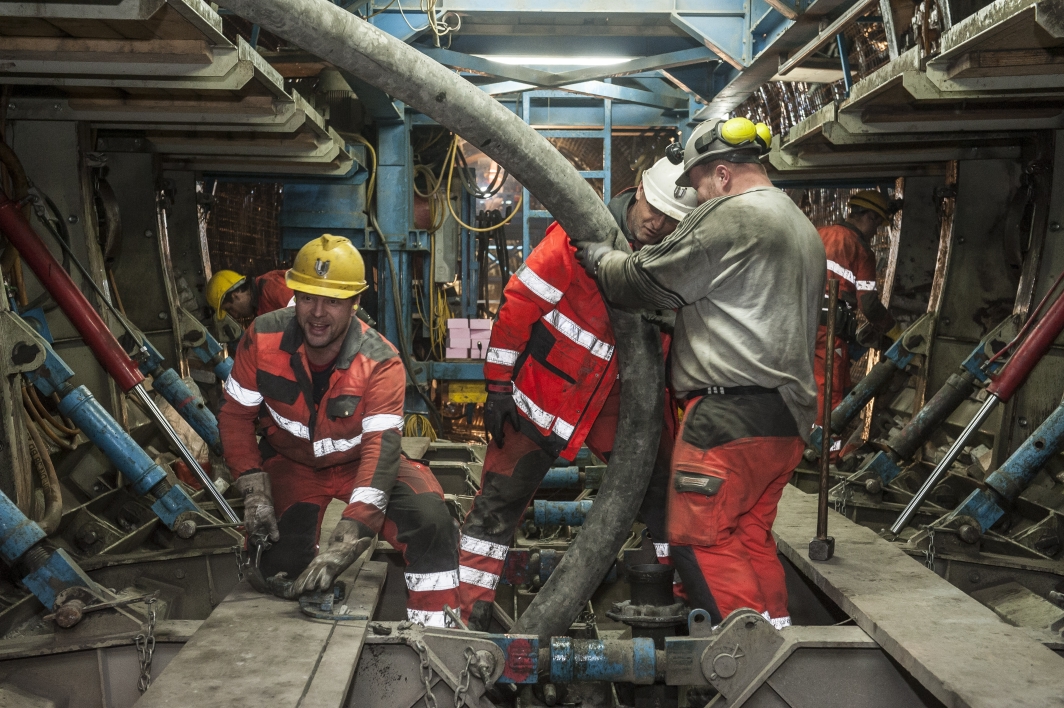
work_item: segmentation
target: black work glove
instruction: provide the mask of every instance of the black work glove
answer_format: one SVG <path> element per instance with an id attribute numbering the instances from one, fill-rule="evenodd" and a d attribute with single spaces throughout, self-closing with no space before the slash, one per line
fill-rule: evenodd
<path id="1" fill-rule="evenodd" d="M 612 245 L 608 242 L 594 242 L 578 241 L 573 243 L 577 250 L 576 256 L 587 274 L 593 279 L 597 278 L 598 269 L 599 263 L 606 253 L 614 250 Z"/>
<path id="2" fill-rule="evenodd" d="M 674 333 L 676 318 L 676 312 L 672 310 L 664 310 L 662 311 L 644 311 L 640 313 L 644 320 L 658 328 L 660 332 L 672 336 Z"/>
<path id="3" fill-rule="evenodd" d="M 243 496 L 244 502 L 244 521 L 247 539 L 257 542 L 267 538 L 274 543 L 280 539 L 277 519 L 275 513 L 269 476 L 262 469 L 254 468 L 244 472 L 234 484 Z"/>
<path id="4" fill-rule="evenodd" d="M 341 518 L 330 537 L 329 545 L 317 555 L 295 581 L 292 590 L 296 595 L 311 592 L 328 590 L 333 584 L 337 576 L 344 572 L 371 544 L 373 538 L 362 535 L 358 522 L 347 518 Z"/>
<path id="5" fill-rule="evenodd" d="M 518 430 L 519 418 L 516 403 L 513 397 L 513 387 L 511 382 L 487 382 L 487 400 L 484 407 L 484 418 L 485 428 L 500 449 L 502 448 L 505 434 L 505 423 L 508 421 L 515 431 Z"/>

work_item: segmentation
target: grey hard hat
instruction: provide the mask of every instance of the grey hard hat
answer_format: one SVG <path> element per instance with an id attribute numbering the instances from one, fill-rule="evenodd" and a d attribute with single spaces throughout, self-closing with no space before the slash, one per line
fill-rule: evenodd
<path id="1" fill-rule="evenodd" d="M 721 160 L 736 163 L 759 163 L 761 155 L 767 152 L 768 143 L 764 138 L 769 129 L 762 124 L 758 125 L 745 118 L 734 118 L 729 120 L 707 121 L 697 127 L 686 144 L 683 154 L 684 170 L 675 182 L 678 187 L 691 187 L 690 170 L 695 166 L 706 161 Z"/>

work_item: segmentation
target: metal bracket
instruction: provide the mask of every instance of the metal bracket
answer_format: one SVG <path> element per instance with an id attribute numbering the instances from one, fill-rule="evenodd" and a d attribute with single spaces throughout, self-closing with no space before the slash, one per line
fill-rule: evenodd
<path id="1" fill-rule="evenodd" d="M 47 351 L 39 334 L 16 314 L 9 311 L 1 311 L 0 316 L 0 341 L 4 346 L 4 352 L 0 359 L 0 373 L 7 377 L 20 373 L 33 372 L 45 363 Z"/>

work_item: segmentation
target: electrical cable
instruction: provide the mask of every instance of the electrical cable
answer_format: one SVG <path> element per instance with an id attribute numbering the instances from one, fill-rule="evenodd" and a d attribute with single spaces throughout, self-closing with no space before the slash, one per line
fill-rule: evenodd
<path id="1" fill-rule="evenodd" d="M 75 445 L 61 438 L 52 431 L 29 401 L 25 388 L 22 388 L 22 395 L 25 409 L 29 412 L 33 420 L 48 437 L 60 447 L 69 451 L 76 449 Z"/>
<path id="2" fill-rule="evenodd" d="M 452 216 L 459 225 L 468 230 L 478 233 L 490 231 L 511 221 L 517 214 L 521 206 L 523 198 L 523 193 L 518 198 L 517 202 L 513 207 L 509 216 L 496 226 L 481 228 L 469 225 L 462 221 L 456 213 L 450 199 L 446 200 L 448 207 Z M 450 149 L 449 157 L 447 163 L 449 163 L 446 194 L 451 194 L 452 181 L 455 164 L 455 152 L 457 151 L 458 139 L 456 135 Z"/>
<path id="3" fill-rule="evenodd" d="M 358 135 L 351 134 L 357 141 L 365 145 L 369 151 L 372 160 L 371 173 L 366 201 L 367 206 L 366 211 L 373 227 L 377 232 L 386 255 L 391 276 L 391 285 L 397 328 L 397 339 L 399 344 L 400 354 L 409 379 L 420 397 L 426 403 L 435 424 L 442 427 L 440 415 L 434 404 L 417 383 L 414 373 L 413 366 L 401 324 L 402 322 L 397 270 L 383 230 L 379 226 L 374 212 L 370 205 L 375 193 L 377 165 L 377 153 L 368 140 Z"/>
<path id="4" fill-rule="evenodd" d="M 30 437 L 29 450 L 34 466 L 38 473 L 46 502 L 44 516 L 36 522 L 46 536 L 55 532 L 58 528 L 62 517 L 63 503 L 61 490 L 55 468 L 47 448 L 35 425 L 31 423 L 26 426 Z"/>
<path id="5" fill-rule="evenodd" d="M 375 213 L 371 210 L 369 214 L 373 227 L 377 231 L 387 259 L 391 278 L 391 287 L 393 299 L 393 306 L 397 327 L 397 338 L 399 345 L 400 354 L 410 380 L 418 394 L 427 405 L 434 424 L 442 428 L 442 420 L 436 406 L 418 384 L 414 374 L 412 361 L 401 324 L 402 316 L 400 305 L 400 295 L 398 285 L 398 272 L 384 233 L 377 222 Z"/>

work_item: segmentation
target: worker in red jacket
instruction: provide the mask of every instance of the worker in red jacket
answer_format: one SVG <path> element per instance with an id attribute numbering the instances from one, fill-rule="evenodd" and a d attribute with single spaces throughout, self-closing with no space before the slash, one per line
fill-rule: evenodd
<path id="1" fill-rule="evenodd" d="M 395 348 L 353 313 L 366 286 L 363 260 L 347 238 L 324 235 L 302 247 L 286 277 L 288 285 L 297 293 L 295 306 L 258 317 L 241 340 L 218 420 L 227 464 L 244 499 L 244 520 L 248 538 L 257 543 L 267 540 L 272 544 L 262 552 L 259 569 L 266 578 L 282 572 L 295 580 L 295 593 L 324 590 L 367 548 L 378 532 L 405 557 L 408 619 L 425 625 L 449 626 L 443 605 L 458 608 L 458 527 L 445 506 L 442 489 L 428 468 L 400 455 L 406 373 Z M 324 512 L 332 498 L 348 503 L 326 549 L 315 555 Z"/>
<path id="2" fill-rule="evenodd" d="M 558 456 L 571 461 L 585 443 L 599 457 L 607 460 L 612 449 L 620 404 L 613 334 L 605 304 L 594 281 L 580 268 L 566 232 L 555 222 L 505 287 L 503 304 L 493 327 L 484 369 L 488 393 L 484 421 L 494 444 L 489 444 L 480 489 L 462 528 L 460 568 L 463 613 L 473 627 L 486 628 L 496 587 L 512 537 L 535 491 Z M 679 169 L 664 158 L 646 171 L 638 188 L 620 194 L 608 204 L 626 240 L 618 246 L 631 250 L 662 241 L 696 204 L 694 191 L 675 187 Z M 666 405 L 666 420 L 658 462 L 642 514 L 659 556 L 667 556 L 664 516 L 669 454 L 675 418 L 675 405 Z"/>
<path id="3" fill-rule="evenodd" d="M 217 320 L 224 320 L 227 314 L 238 320 L 259 316 L 294 305 L 294 293 L 286 283 L 286 271 L 281 269 L 268 272 L 250 280 L 246 277 L 231 270 L 220 270 L 212 275 L 205 288 L 205 297 L 209 306 L 213 309 Z"/>
<path id="4" fill-rule="evenodd" d="M 879 191 L 865 190 L 856 193 L 850 198 L 848 216 L 843 222 L 818 229 L 827 256 L 827 278 L 839 280 L 839 302 L 836 323 L 836 346 L 834 360 L 831 409 L 840 404 L 850 385 L 850 358 L 848 345 L 857 340 L 857 324 L 856 313 L 859 309 L 869 323 L 871 331 L 862 333 L 862 343 L 878 343 L 883 335 L 895 340 L 902 331 L 881 301 L 876 285 L 876 261 L 869 244 L 879 227 L 896 211 L 897 206 Z M 818 411 L 823 411 L 824 371 L 827 326 L 825 301 L 817 336 L 814 371 L 818 389 Z M 832 441 L 833 450 L 837 449 L 839 443 Z"/>

